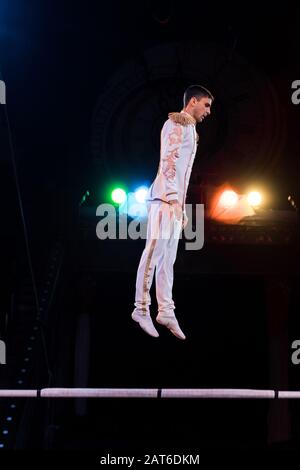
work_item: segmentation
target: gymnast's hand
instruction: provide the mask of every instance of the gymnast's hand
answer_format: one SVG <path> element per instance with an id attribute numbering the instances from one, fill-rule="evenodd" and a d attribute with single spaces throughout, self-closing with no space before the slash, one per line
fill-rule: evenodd
<path id="1" fill-rule="evenodd" d="M 182 226 L 182 230 L 184 230 L 188 222 L 188 218 L 185 211 L 183 211 L 183 215 Z"/>
<path id="2" fill-rule="evenodd" d="M 182 221 L 182 214 L 183 216 L 182 208 L 178 200 L 174 200 L 170 201 L 171 206 L 173 207 L 176 219 L 180 221 L 181 219 Z"/>

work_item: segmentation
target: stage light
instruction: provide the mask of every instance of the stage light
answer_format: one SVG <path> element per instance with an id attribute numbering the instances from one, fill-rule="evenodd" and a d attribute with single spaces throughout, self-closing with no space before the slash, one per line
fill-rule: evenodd
<path id="1" fill-rule="evenodd" d="M 294 200 L 290 194 L 288 197 L 288 200 L 292 207 L 297 211 L 298 209 L 296 205 Z"/>
<path id="2" fill-rule="evenodd" d="M 137 202 L 142 204 L 145 203 L 145 199 L 147 195 L 149 189 L 144 186 L 141 187 L 139 187 L 135 192 L 135 198 Z"/>
<path id="3" fill-rule="evenodd" d="M 111 194 L 111 197 L 114 203 L 119 204 L 121 204 L 125 202 L 127 197 L 126 192 L 121 188 L 117 188 L 113 190 Z"/>
<path id="4" fill-rule="evenodd" d="M 133 218 L 140 217 L 142 218 L 147 216 L 147 207 L 145 202 L 138 202 L 136 195 L 136 192 L 129 192 L 127 196 L 127 198 L 124 202 L 124 203 L 119 206 L 119 213 L 122 214 L 129 214 L 127 215 Z M 143 194 L 139 192 L 140 199 L 141 201 Z"/>
<path id="5" fill-rule="evenodd" d="M 248 203 L 252 206 L 258 206 L 260 205 L 262 201 L 262 197 L 260 193 L 256 191 L 251 191 L 253 192 L 249 192 L 247 196 Z"/>
<path id="6" fill-rule="evenodd" d="M 79 203 L 80 206 L 83 205 L 86 200 L 90 195 L 90 191 L 88 190 L 86 190 L 84 194 L 83 194 L 81 199 Z"/>
<path id="7" fill-rule="evenodd" d="M 146 217 L 147 213 L 147 208 L 145 204 L 143 203 L 135 203 L 131 204 L 130 204 L 128 208 L 128 215 L 133 218 L 142 217 Z"/>
<path id="8" fill-rule="evenodd" d="M 219 201 L 222 206 L 226 208 L 232 207 L 235 206 L 238 200 L 238 194 L 231 190 L 225 190 L 220 197 Z"/>

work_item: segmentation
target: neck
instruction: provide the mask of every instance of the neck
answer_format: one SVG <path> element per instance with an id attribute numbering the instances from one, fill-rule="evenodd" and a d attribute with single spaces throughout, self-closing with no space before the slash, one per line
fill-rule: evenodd
<path id="1" fill-rule="evenodd" d="M 194 117 L 191 111 L 188 107 L 184 107 L 183 110 L 184 112 L 188 114 L 194 119 L 194 120 L 196 124 L 196 119 Z"/>

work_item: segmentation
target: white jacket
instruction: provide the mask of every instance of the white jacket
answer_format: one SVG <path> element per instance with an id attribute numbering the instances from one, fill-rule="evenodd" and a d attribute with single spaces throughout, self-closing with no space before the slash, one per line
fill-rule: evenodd
<path id="1" fill-rule="evenodd" d="M 161 133 L 161 142 L 160 161 L 157 175 L 148 192 L 147 201 L 160 200 L 168 203 L 173 200 L 178 200 L 184 211 L 187 191 L 198 142 L 198 136 L 195 125 L 196 121 L 187 113 L 183 111 L 169 114 L 169 118 L 164 124 Z"/>

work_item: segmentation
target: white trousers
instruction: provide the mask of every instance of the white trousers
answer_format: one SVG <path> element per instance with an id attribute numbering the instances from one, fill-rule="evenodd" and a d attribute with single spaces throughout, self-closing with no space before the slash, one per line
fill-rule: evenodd
<path id="1" fill-rule="evenodd" d="M 150 290 L 155 272 L 156 294 L 159 314 L 173 315 L 175 307 L 172 297 L 173 277 L 173 266 L 176 258 L 179 239 L 182 227 L 182 220 L 176 219 L 174 209 L 170 204 L 160 201 L 152 201 L 148 203 L 148 213 L 147 236 L 146 245 L 141 257 L 137 273 L 136 283 L 135 304 L 136 309 L 140 311 L 145 315 L 149 314 L 149 307 L 151 303 Z"/>

